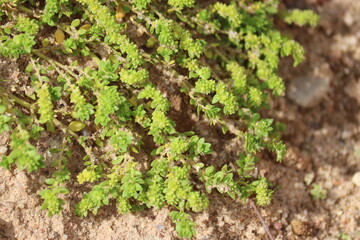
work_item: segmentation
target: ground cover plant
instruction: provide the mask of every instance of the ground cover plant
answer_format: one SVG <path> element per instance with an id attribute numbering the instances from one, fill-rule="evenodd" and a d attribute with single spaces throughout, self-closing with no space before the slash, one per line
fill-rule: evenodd
<path id="1" fill-rule="evenodd" d="M 307 10 L 278 11 L 279 1 L 203 1 L 175 0 L 163 1 L 147 0 L 121 1 L 79 0 L 17 1 L 1 0 L 0 54 L 7 58 L 22 58 L 27 64 L 25 71 L 29 76 L 27 82 L 15 83 L 2 78 L 0 84 L 0 132 L 11 132 L 10 150 L 1 158 L 0 166 L 10 170 L 16 167 L 31 173 L 45 167 L 52 172 L 39 196 L 43 199 L 42 208 L 47 210 L 49 215 L 60 214 L 66 198 L 73 193 L 68 183 L 75 181 L 88 187 L 73 212 L 80 217 L 98 213 L 101 207 L 115 203 L 119 214 L 153 207 L 158 208 L 167 207 L 173 210 L 170 215 L 180 237 L 191 238 L 197 230 L 188 212 L 201 212 L 211 204 L 207 196 L 212 191 L 216 190 L 242 202 L 255 198 L 257 205 L 269 205 L 274 190 L 268 180 L 254 171 L 260 151 L 272 152 L 276 161 L 281 161 L 286 150 L 281 138 L 282 124 L 261 117 L 260 110 L 269 106 L 269 95 L 282 96 L 286 86 L 277 73 L 280 57 L 293 56 L 295 66 L 305 58 L 303 48 L 288 36 L 281 34 L 274 26 L 275 19 L 297 25 L 316 25 L 319 16 Z M 177 85 L 195 113 L 206 120 L 211 129 L 219 129 L 241 141 L 243 145 L 236 163 L 229 163 L 218 169 L 205 160 L 214 152 L 206 139 L 191 131 L 180 132 L 169 115 L 172 107 L 165 90 L 159 87 L 159 74 Z M 61 144 L 41 151 L 36 146 L 44 135 L 62 137 Z M 81 170 L 78 174 L 70 169 L 75 157 L 74 150 L 81 147 L 83 155 Z"/>

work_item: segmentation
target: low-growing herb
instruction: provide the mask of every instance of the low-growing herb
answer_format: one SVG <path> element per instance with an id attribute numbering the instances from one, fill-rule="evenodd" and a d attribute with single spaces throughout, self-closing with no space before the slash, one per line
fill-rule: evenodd
<path id="1" fill-rule="evenodd" d="M 47 0 L 40 4 L 35 1 L 0 1 L 0 55 L 6 58 L 15 58 L 27 63 L 21 81 L 5 80 L 6 84 L 0 86 L 0 134 L 10 132 L 9 151 L 1 158 L 0 165 L 8 170 L 14 167 L 31 172 L 44 168 L 51 172 L 39 194 L 50 217 L 68 209 L 67 198 L 73 194 L 73 183 L 84 185 L 87 189 L 73 210 L 80 217 L 97 214 L 100 208 L 113 202 L 120 214 L 153 207 L 158 209 L 168 207 L 173 210 L 170 215 L 180 238 L 193 238 L 196 232 L 196 224 L 189 213 L 203 212 L 211 203 L 208 194 L 214 191 L 227 195 L 240 203 L 253 197 L 260 206 L 270 204 L 274 189 L 266 178 L 257 175 L 259 152 L 266 150 L 274 152 L 274 160 L 281 161 L 286 153 L 286 146 L 281 140 L 279 124 L 272 119 L 262 117 L 259 111 L 270 106 L 269 95 L 280 96 L 285 93 L 285 84 L 278 72 L 281 57 L 291 56 L 296 67 L 304 58 L 304 50 L 298 43 L 276 29 L 274 18 L 290 24 L 315 26 L 319 19 L 311 10 L 278 11 L 279 1 L 250 1 L 199 2 L 192 0 L 170 0 L 163 2 L 148 0 L 115 1 L 91 0 Z M 207 125 L 208 132 L 220 129 L 239 141 L 242 145 L 233 151 L 238 154 L 238 159 L 222 159 L 224 166 L 210 164 L 221 154 L 215 154 L 210 142 L 191 126 L 181 132 L 173 113 L 176 109 L 188 117 L 194 113 Z M 317 184 L 311 191 L 315 199 L 324 199 L 327 193 Z M 170 97 L 176 92 L 181 97 L 178 105 Z M 47 139 L 52 139 L 48 145 L 38 144 Z"/>

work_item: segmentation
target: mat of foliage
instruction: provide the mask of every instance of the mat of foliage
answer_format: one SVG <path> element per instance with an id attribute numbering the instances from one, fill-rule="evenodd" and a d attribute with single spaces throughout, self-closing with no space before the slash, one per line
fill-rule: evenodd
<path id="1" fill-rule="evenodd" d="M 280 57 L 292 55 L 296 66 L 303 58 L 303 49 L 299 44 L 274 29 L 273 19 L 302 26 L 307 23 L 313 26 L 319 18 L 310 11 L 277 11 L 277 1 L 254 2 L 248 1 L 208 3 L 185 1 L 154 2 L 144 1 L 125 2 L 99 1 L 48 1 L 44 2 L 2 1 L 3 15 L 1 55 L 21 61 L 24 77 L 15 79 L 2 79 L 1 131 L 11 133 L 10 148 L 4 152 L 0 165 L 13 171 L 15 163 L 19 169 L 31 172 L 41 169 L 36 177 L 46 176 L 40 195 L 43 209 L 47 209 L 50 216 L 60 212 L 69 198 L 80 198 L 73 210 L 81 217 L 85 217 L 91 212 L 96 215 L 102 206 L 116 204 L 118 213 L 137 212 L 152 207 L 161 208 L 166 204 L 180 237 L 192 237 L 195 233 L 195 224 L 187 213 L 204 211 L 210 203 L 208 195 L 214 189 L 235 199 L 234 203 L 239 204 L 254 196 L 259 206 L 270 203 L 273 190 L 260 168 L 254 165 L 262 157 L 259 153 L 267 149 L 272 159 L 280 161 L 285 153 L 285 146 L 279 138 L 284 126 L 260 115 L 258 110 L 269 106 L 268 95 L 283 95 L 285 85 L 277 72 Z M 232 139 L 233 154 L 238 156 L 237 160 L 219 154 L 221 149 L 211 137 L 214 131 L 222 131 L 226 140 Z M 208 134 L 176 123 L 176 112 L 185 110 L 198 114 L 188 114 L 199 127 L 207 129 Z"/>

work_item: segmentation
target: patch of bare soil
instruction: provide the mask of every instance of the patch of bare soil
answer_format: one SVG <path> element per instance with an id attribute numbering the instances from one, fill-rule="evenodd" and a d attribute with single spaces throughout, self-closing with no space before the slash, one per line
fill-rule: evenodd
<path id="1" fill-rule="evenodd" d="M 287 239 L 329 240 L 336 239 L 360 239 L 360 188 L 353 176 L 360 171 L 360 156 L 356 154 L 360 147 L 360 1 L 350 0 L 321 0 L 295 1 L 288 0 L 284 3 L 289 7 L 313 8 L 322 16 L 321 25 L 315 29 L 302 29 L 280 26 L 304 46 L 307 53 L 307 61 L 294 70 L 289 59 L 282 62 L 282 75 L 286 79 L 289 91 L 286 98 L 273 100 L 271 110 L 263 114 L 288 124 L 284 138 L 289 150 L 283 163 L 276 163 L 271 155 L 264 153 L 259 168 L 259 174 L 267 177 L 273 183 L 276 191 L 271 205 L 259 209 L 273 236 L 276 240 Z M 62 215 L 50 218 L 46 216 L 46 212 L 40 209 L 41 201 L 37 194 L 44 179 L 38 176 L 31 176 L 16 170 L 13 173 L 0 169 L 0 239 L 35 240 L 45 239 L 62 240 L 128 239 L 137 240 L 178 239 L 168 216 L 169 209 L 142 211 L 138 213 L 117 215 L 114 205 L 101 210 L 98 216 L 90 216 L 84 219 L 76 218 L 71 211 L 77 199 L 66 199 L 68 202 Z M 258 217 L 249 205 L 237 203 L 214 192 L 210 197 L 212 203 L 208 210 L 203 213 L 193 215 L 198 225 L 196 239 L 207 240 L 268 239 L 265 231 Z M 218 154 L 211 159 L 217 167 L 231 159 L 235 159 L 239 143 L 233 141 L 231 136 L 223 136 L 220 131 L 209 131 L 207 124 L 197 118 L 189 119 L 190 109 L 184 109 L 188 100 L 179 95 L 176 85 L 173 90 L 174 94 L 169 96 L 175 110 L 172 116 L 181 131 L 192 130 L 199 132 L 213 143 Z M 21 62 L 15 61 L 10 63 L 0 60 L 0 74 L 16 79 L 15 70 Z M 325 200 L 314 200 L 309 192 L 316 183 L 328 191 Z M 0 140 L 0 154 L 6 153 L 7 148 L 8 135 L 1 135 Z"/>

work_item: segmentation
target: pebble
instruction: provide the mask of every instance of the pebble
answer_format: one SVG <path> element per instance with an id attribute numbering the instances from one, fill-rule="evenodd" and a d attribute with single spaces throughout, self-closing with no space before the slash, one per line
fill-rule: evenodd
<path id="1" fill-rule="evenodd" d="M 354 19 L 351 13 L 352 12 L 346 12 L 344 17 L 344 21 L 346 25 L 350 27 L 352 24 L 353 26 L 354 20 Z"/>
<path id="2" fill-rule="evenodd" d="M 360 105 L 360 79 L 357 81 L 351 81 L 350 84 L 349 82 L 345 88 L 345 92 L 351 97 L 355 99 Z"/>
<path id="3" fill-rule="evenodd" d="M 4 155 L 7 151 L 7 147 L 3 146 L 1 146 L 0 149 L 0 156 Z"/>
<path id="4" fill-rule="evenodd" d="M 291 99 L 299 105 L 303 107 L 310 107 L 314 105 L 325 96 L 328 91 L 330 87 L 330 82 L 333 75 L 328 64 L 326 63 L 315 69 L 312 73 L 302 76 L 295 78 L 290 85 L 287 93 L 290 99 Z"/>
<path id="5" fill-rule="evenodd" d="M 274 224 L 274 228 L 277 230 L 281 230 L 283 226 L 284 225 L 280 222 L 275 222 Z"/>
<path id="6" fill-rule="evenodd" d="M 315 173 L 313 172 L 308 172 L 310 173 L 306 173 L 304 177 L 304 181 L 306 185 L 310 185 L 313 181 L 315 177 Z"/>
<path id="7" fill-rule="evenodd" d="M 159 224 L 155 227 L 158 227 L 156 228 L 160 230 L 164 229 L 164 225 L 160 224 Z"/>
<path id="8" fill-rule="evenodd" d="M 358 187 L 360 187 L 360 172 L 356 172 L 353 176 L 352 178 L 352 182 Z"/>
<path id="9" fill-rule="evenodd" d="M 300 236 L 309 235 L 312 231 L 311 226 L 306 222 L 298 220 L 292 220 L 291 223 L 292 229 L 295 234 Z"/>
<path id="10" fill-rule="evenodd" d="M 345 131 L 342 131 L 341 136 L 342 139 L 347 139 L 351 137 L 352 135 L 352 131 L 347 130 L 343 130 Z"/>

